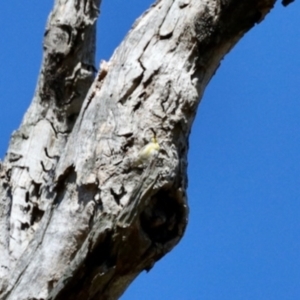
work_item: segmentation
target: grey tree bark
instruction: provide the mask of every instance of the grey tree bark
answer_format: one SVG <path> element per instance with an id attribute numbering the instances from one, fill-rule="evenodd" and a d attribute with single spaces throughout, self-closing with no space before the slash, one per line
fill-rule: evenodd
<path id="1" fill-rule="evenodd" d="M 136 21 L 129 33 L 108 62 L 102 62 L 98 73 L 94 67 L 95 45 L 95 27 L 101 0 L 56 0 L 45 31 L 43 62 L 34 98 L 18 130 L 13 133 L 5 160 L 0 165 L 0 299 L 117 299 L 140 272 L 149 269 L 179 242 L 187 225 L 188 210 L 186 193 L 188 137 L 198 105 L 205 88 L 218 67 L 221 60 L 247 31 L 263 20 L 274 4 L 276 0 L 159 0 Z M 285 5 L 293 1 L 284 1 Z"/>

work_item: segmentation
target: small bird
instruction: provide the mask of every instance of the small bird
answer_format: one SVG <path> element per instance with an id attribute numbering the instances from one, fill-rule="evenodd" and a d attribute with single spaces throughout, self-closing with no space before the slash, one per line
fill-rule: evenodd
<path id="1" fill-rule="evenodd" d="M 151 142 L 147 144 L 142 148 L 138 154 L 137 158 L 134 164 L 136 166 L 138 166 L 146 163 L 150 161 L 148 160 L 159 153 L 160 147 L 157 141 L 155 134 L 154 135 L 151 139 Z"/>

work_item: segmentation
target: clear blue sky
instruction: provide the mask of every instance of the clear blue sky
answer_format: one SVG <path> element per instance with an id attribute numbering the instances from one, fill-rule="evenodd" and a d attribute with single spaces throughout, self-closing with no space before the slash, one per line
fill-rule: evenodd
<path id="1" fill-rule="evenodd" d="M 238 300 L 300 300 L 300 89 L 300 0 L 285 8 L 278 4 L 265 21 L 248 33 L 223 61 L 221 66 L 208 87 L 202 100 L 192 131 L 189 158 L 189 190 L 190 219 L 186 233 L 180 244 L 148 273 L 144 273 L 134 282 L 123 296 L 121 300 L 161 300 L 165 299 Z M 33 95 L 41 61 L 43 34 L 47 16 L 54 2 L 47 0 L 33 0 L 29 1 L 11 0 L 2 2 L 0 13 L 0 34 L 1 38 L 0 59 L 0 95 L 1 101 L 0 118 L 0 157 L 4 157 L 11 132 L 17 129 Z M 97 64 L 101 58 L 108 59 L 115 48 L 121 41 L 133 22 L 152 2 L 148 0 L 104 0 L 99 25 L 98 37 Z"/>

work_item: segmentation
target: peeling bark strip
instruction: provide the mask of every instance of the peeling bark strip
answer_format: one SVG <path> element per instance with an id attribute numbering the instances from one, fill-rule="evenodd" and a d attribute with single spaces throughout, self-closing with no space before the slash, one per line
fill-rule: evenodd
<path id="1" fill-rule="evenodd" d="M 274 4 L 275 0 L 159 0 L 138 20 L 108 63 L 103 62 L 98 75 L 90 88 L 94 73 L 94 56 L 95 24 L 100 0 L 57 0 L 46 29 L 44 47 L 44 58 L 36 94 L 19 130 L 13 134 L 7 156 L 0 169 L 0 274 L 1 278 L 0 299 L 117 299 L 140 272 L 149 269 L 178 243 L 185 230 L 188 212 L 186 195 L 188 138 L 198 104 L 206 86 L 218 67 L 222 58 L 252 26 L 261 21 Z"/>

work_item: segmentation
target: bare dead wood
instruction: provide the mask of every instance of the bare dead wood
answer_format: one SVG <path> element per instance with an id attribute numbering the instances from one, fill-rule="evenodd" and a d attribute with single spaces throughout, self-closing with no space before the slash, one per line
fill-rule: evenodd
<path id="1" fill-rule="evenodd" d="M 240 1 L 236 0 L 159 0 L 139 18 L 109 62 L 103 62 L 93 84 L 95 25 L 100 1 L 61 1 L 56 1 L 46 29 L 44 47 L 44 59 L 36 94 L 19 130 L 13 135 L 7 156 L 1 167 L 0 237 L 1 299 L 117 299 L 140 272 L 149 269 L 179 242 L 187 225 L 188 208 L 186 199 L 188 138 L 201 96 L 224 56 L 250 28 L 261 21 L 273 6 L 275 0 Z M 138 154 L 154 135 L 161 149 L 137 164 Z"/>

